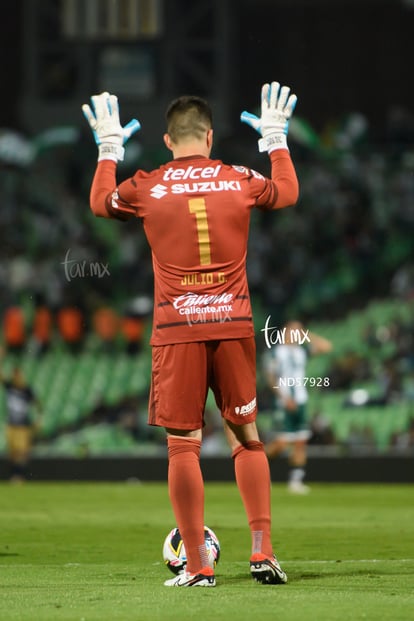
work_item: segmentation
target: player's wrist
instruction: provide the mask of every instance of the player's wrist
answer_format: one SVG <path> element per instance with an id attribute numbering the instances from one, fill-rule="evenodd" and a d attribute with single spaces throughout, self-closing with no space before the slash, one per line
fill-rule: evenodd
<path id="1" fill-rule="evenodd" d="M 266 151 L 270 153 L 275 150 L 280 149 L 288 149 L 287 141 L 287 137 L 285 133 L 276 132 L 278 133 L 272 133 L 262 137 L 258 142 L 260 152 Z"/>
<path id="2" fill-rule="evenodd" d="M 123 161 L 125 151 L 124 147 L 114 143 L 105 142 L 98 145 L 98 162 L 104 160 L 111 160 L 115 162 Z"/>

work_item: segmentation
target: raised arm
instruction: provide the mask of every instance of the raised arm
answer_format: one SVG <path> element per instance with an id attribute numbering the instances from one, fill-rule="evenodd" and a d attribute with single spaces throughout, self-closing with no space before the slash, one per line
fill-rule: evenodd
<path id="1" fill-rule="evenodd" d="M 261 92 L 261 118 L 244 110 L 241 114 L 241 121 L 253 127 L 261 136 L 258 142 L 260 152 L 268 151 L 271 162 L 271 177 L 277 188 L 277 198 L 273 206 L 274 210 L 296 204 L 299 194 L 299 186 L 296 173 L 287 144 L 287 138 L 290 120 L 296 105 L 297 99 L 296 95 L 290 93 L 290 87 L 282 86 L 277 82 L 263 84 Z"/>
<path id="2" fill-rule="evenodd" d="M 91 105 L 86 104 L 82 106 L 83 113 L 91 128 L 96 143 L 98 147 L 98 162 L 91 188 L 90 199 L 90 205 L 93 212 L 96 216 L 107 217 L 117 217 L 117 213 L 112 213 L 110 193 L 116 189 L 116 166 L 118 161 L 122 161 L 124 157 L 124 145 L 133 134 L 140 129 L 141 125 L 137 119 L 133 119 L 123 127 L 120 122 L 118 100 L 115 95 L 110 95 L 107 91 L 91 97 Z"/>

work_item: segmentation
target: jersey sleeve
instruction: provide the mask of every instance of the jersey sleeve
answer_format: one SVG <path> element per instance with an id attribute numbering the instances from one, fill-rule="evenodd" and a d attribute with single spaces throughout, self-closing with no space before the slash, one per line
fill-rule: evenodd
<path id="1" fill-rule="evenodd" d="M 262 183 L 261 190 L 256 199 L 256 206 L 264 210 L 269 210 L 278 209 L 294 205 L 297 201 L 299 196 L 299 185 L 295 169 L 288 150 L 286 149 L 279 149 L 270 153 L 271 167 L 271 179 L 263 178 L 266 183 Z"/>
<path id="2" fill-rule="evenodd" d="M 91 187 L 90 198 L 90 206 L 93 213 L 99 217 L 119 219 L 124 220 L 137 215 L 137 211 L 136 207 L 132 202 L 132 198 L 134 186 L 134 178 L 131 178 L 122 183 L 120 187 L 117 186 L 116 173 L 116 163 L 110 160 L 103 160 L 98 162 Z M 130 186 L 131 192 L 127 192 Z M 125 193 L 120 190 L 121 186 Z"/>

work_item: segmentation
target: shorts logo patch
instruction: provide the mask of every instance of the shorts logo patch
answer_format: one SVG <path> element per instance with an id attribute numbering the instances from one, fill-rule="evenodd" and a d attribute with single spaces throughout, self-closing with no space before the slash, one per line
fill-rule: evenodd
<path id="1" fill-rule="evenodd" d="M 256 407 L 256 397 L 254 397 L 249 403 L 241 406 L 236 406 L 235 409 L 235 413 L 238 415 L 242 416 L 246 416 L 250 414 Z"/>

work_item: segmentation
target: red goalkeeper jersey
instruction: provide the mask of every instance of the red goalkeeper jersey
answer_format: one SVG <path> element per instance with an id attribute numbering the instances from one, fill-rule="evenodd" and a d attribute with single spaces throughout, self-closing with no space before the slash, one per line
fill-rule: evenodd
<path id="1" fill-rule="evenodd" d="M 233 166 L 201 156 L 178 158 L 150 172 L 138 170 L 135 175 L 116 186 L 116 163 L 106 160 L 98 163 L 91 191 L 91 207 L 96 216 L 119 218 L 137 217 L 141 219 L 152 253 L 154 277 L 154 309 L 151 345 L 160 345 L 187 342 L 251 337 L 254 333 L 246 270 L 246 257 L 251 209 L 255 207 L 271 210 L 294 204 L 298 196 L 298 182 L 288 150 L 279 150 L 271 152 L 272 180 L 251 169 L 240 166 Z"/>

